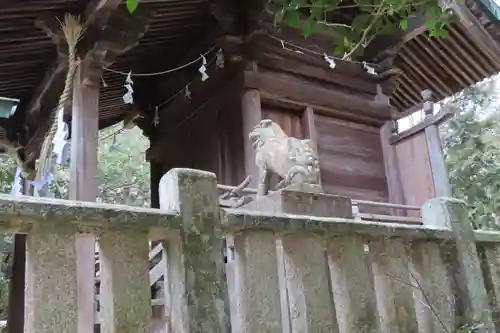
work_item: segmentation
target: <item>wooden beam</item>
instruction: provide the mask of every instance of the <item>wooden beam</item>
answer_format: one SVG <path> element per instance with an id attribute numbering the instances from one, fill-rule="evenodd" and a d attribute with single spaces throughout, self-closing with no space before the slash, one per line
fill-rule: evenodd
<path id="1" fill-rule="evenodd" d="M 404 118 L 413 114 L 416 112 L 424 110 L 423 109 L 423 102 L 421 102 L 405 110 L 400 112 L 396 112 L 393 116 L 393 119 L 396 120 Z"/>
<path id="2" fill-rule="evenodd" d="M 286 58 L 295 60 L 313 66 L 324 67 L 326 63 L 322 57 L 319 57 L 315 54 L 311 54 L 307 52 L 302 53 L 298 53 L 286 48 L 283 48 L 279 40 L 276 39 L 269 35 L 264 35 L 259 38 L 259 41 L 256 46 L 260 48 L 259 52 L 265 52 L 282 56 Z M 342 75 L 348 75 L 352 77 L 360 78 L 369 81 L 377 81 L 380 79 L 378 75 L 374 75 L 367 72 L 360 63 L 344 62 L 340 65 L 336 66 L 335 71 Z M 306 46 L 299 42 L 295 42 L 301 46 Z"/>
<path id="3" fill-rule="evenodd" d="M 138 106 L 134 105 L 125 116 L 123 120 L 123 127 L 126 129 L 131 129 L 135 127 L 136 125 L 136 120 L 142 118 L 141 114 L 140 109 Z"/>
<path id="4" fill-rule="evenodd" d="M 60 91 L 64 84 L 64 77 L 67 66 L 67 61 L 59 58 L 54 61 L 42 80 L 35 90 L 32 98 L 30 99 L 24 108 L 21 104 L 18 110 L 26 114 L 28 121 L 32 120 L 32 123 L 38 123 L 36 118 L 42 108 L 42 104 L 49 103 L 57 103 Z"/>
<path id="5" fill-rule="evenodd" d="M 25 287 L 25 273 L 26 251 L 26 242 L 27 234 L 19 234 L 14 234 L 12 260 L 13 264 L 11 270 L 8 309 L 7 332 L 12 333 L 24 332 L 24 323 L 25 301 L 24 293 Z"/>
<path id="6" fill-rule="evenodd" d="M 58 48 L 62 48 L 64 51 L 62 55 L 67 55 L 67 44 L 65 43 L 63 34 L 61 29 L 61 25 L 57 18 L 53 16 L 44 15 L 37 18 L 34 22 L 34 26 L 39 29 L 43 30 Z"/>
<path id="7" fill-rule="evenodd" d="M 372 117 L 338 109 L 334 105 L 327 107 L 285 98 L 281 96 L 263 91 L 260 92 L 261 99 L 263 104 L 293 111 L 297 111 L 299 113 L 307 107 L 310 107 L 314 109 L 315 114 L 341 119 L 341 120 L 354 122 L 374 127 L 378 127 L 383 126 L 384 120 L 377 119 Z"/>
<path id="8" fill-rule="evenodd" d="M 380 131 L 381 144 L 384 163 L 385 173 L 387 184 L 389 202 L 395 204 L 405 204 L 405 200 L 403 186 L 401 179 L 397 154 L 395 146 L 391 145 L 390 140 L 392 135 L 393 125 L 392 121 L 388 121 L 382 127 Z M 406 216 L 406 211 L 402 210 L 394 210 L 395 215 L 402 216 Z"/>
<path id="9" fill-rule="evenodd" d="M 34 125 L 39 124 L 38 116 L 43 106 L 48 105 L 52 108 L 57 102 L 58 96 L 64 84 L 64 76 L 67 65 L 67 46 L 64 41 L 62 35 L 58 32 L 61 28 L 59 23 L 54 17 L 36 18 L 34 25 L 45 32 L 54 42 L 57 49 L 57 56 L 53 61 L 43 78 L 35 89 L 31 99 L 26 99 L 22 100 L 16 113 L 26 115 L 26 120 Z"/>
<path id="10" fill-rule="evenodd" d="M 151 208 L 155 208 L 160 209 L 159 185 L 161 177 L 165 174 L 162 162 L 152 161 L 150 163 L 150 186 L 151 194 L 150 192 L 151 198 Z"/>
<path id="11" fill-rule="evenodd" d="M 254 188 L 258 188 L 259 174 L 259 170 L 255 161 L 256 153 L 251 141 L 249 135 L 255 125 L 259 124 L 262 118 L 261 101 L 259 91 L 255 89 L 248 89 L 243 92 L 241 99 L 241 108 L 243 125 L 242 127 L 244 142 L 245 168 L 246 174 L 252 176 L 251 183 L 247 186 Z"/>
<path id="12" fill-rule="evenodd" d="M 372 97 L 376 95 L 376 83 L 362 78 L 355 77 L 351 77 L 343 73 L 331 70 L 325 62 L 319 66 L 306 62 L 301 62 L 296 59 L 291 59 L 282 55 L 264 52 L 258 56 L 258 64 L 263 68 L 273 69 L 319 80 L 324 81 L 330 84 L 336 85 L 341 89 L 350 89 L 361 94 L 371 95 Z M 391 94 L 393 89 L 387 84 L 383 84 L 384 93 Z M 388 79 L 385 83 L 390 83 Z M 337 65 L 342 67 L 342 64 Z"/>
<path id="13" fill-rule="evenodd" d="M 304 109 L 301 118 L 301 127 L 302 133 L 304 138 L 310 139 L 313 145 L 313 149 L 315 153 L 319 156 L 318 141 L 318 136 L 316 128 L 315 120 L 315 116 L 314 109 L 309 106 Z M 320 174 L 319 181 L 320 187 L 322 183 Z"/>
<path id="14" fill-rule="evenodd" d="M 130 15 L 123 7 L 118 14 L 111 17 L 112 9 L 119 5 L 120 1 L 110 0 L 91 1 L 87 7 L 85 21 L 87 25 L 87 30 L 99 30 L 100 40 L 95 41 L 86 55 L 83 62 L 80 66 L 84 68 L 83 73 L 90 82 L 99 83 L 103 66 L 108 66 L 115 60 L 117 56 L 134 46 L 147 29 L 149 17 L 149 8 Z M 60 67 L 56 60 L 52 68 L 48 71 L 31 100 L 23 100 L 18 108 L 17 114 L 28 114 L 27 121 L 32 120 L 32 124 L 37 130 L 31 136 L 25 150 L 30 154 L 30 159 L 37 159 L 43 138 L 50 125 L 50 118 L 46 116 L 52 113 L 64 85 L 65 74 L 64 67 Z M 43 22 L 39 20 L 37 24 L 45 30 L 44 26 L 49 27 L 52 32 L 53 22 L 49 21 Z M 110 26 L 105 23 L 112 18 L 114 23 Z M 29 113 L 23 113 L 23 109 L 34 110 Z M 58 40 L 56 34 L 51 34 L 53 40 Z M 123 38 L 112 39 L 118 34 Z M 67 66 L 67 62 L 64 58 L 64 66 Z"/>
<path id="15" fill-rule="evenodd" d="M 451 118 L 456 112 L 455 108 L 451 106 L 447 105 L 442 108 L 437 114 L 430 116 L 426 117 L 425 120 L 415 126 L 411 127 L 411 128 L 391 137 L 390 140 L 391 146 L 400 141 L 405 140 L 414 135 L 424 130 L 428 127 L 432 125 L 438 126 L 445 121 Z"/>
<path id="16" fill-rule="evenodd" d="M 45 15 L 37 18 L 34 23 L 35 27 L 42 30 L 52 39 L 58 50 L 58 57 L 54 60 L 52 65 L 36 89 L 31 100 L 28 104 L 25 114 L 32 116 L 39 112 L 43 100 L 46 93 L 52 90 L 56 93 L 59 93 L 61 82 L 59 82 L 67 67 L 67 47 L 62 34 L 59 21 L 54 17 Z M 85 10 L 85 19 L 84 24 L 87 29 L 101 29 L 106 23 L 112 11 L 116 9 L 122 0 L 94 0 L 89 3 Z"/>
<path id="17" fill-rule="evenodd" d="M 85 27 L 102 28 L 106 25 L 111 14 L 122 2 L 122 0 L 91 0 L 87 6 L 84 12 L 85 22 Z"/>
<path id="18" fill-rule="evenodd" d="M 151 10 L 148 6 L 140 6 L 132 16 L 124 6 L 117 7 L 123 1 L 117 0 L 97 0 L 90 4 L 86 11 L 87 15 L 85 21 L 90 23 L 96 40 L 85 55 L 82 64 L 84 77 L 83 80 L 88 80 L 93 81 L 92 85 L 100 82 L 103 67 L 108 67 L 113 64 L 117 57 L 137 45 L 140 39 L 148 30 Z"/>
<path id="19" fill-rule="evenodd" d="M 391 107 L 387 105 L 377 103 L 371 100 L 362 98 L 336 90 L 327 89 L 311 82 L 304 82 L 292 76 L 283 74 L 245 71 L 244 76 L 244 83 L 246 88 L 254 88 L 274 94 L 278 96 L 305 103 L 315 105 L 338 109 L 344 111 L 349 111 L 375 118 L 381 120 L 389 120 L 391 117 Z"/>
<path id="20" fill-rule="evenodd" d="M 438 127 L 435 123 L 424 128 L 427 146 L 427 150 L 429 155 L 429 159 L 435 193 L 436 197 L 451 197 L 452 195 L 448 172 L 446 165 Z"/>

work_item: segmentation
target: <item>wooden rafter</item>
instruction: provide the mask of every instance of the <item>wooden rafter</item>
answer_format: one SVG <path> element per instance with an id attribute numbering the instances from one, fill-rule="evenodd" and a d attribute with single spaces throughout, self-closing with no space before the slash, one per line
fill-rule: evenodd
<path id="1" fill-rule="evenodd" d="M 469 33 L 473 38 L 482 51 L 484 51 L 490 58 L 494 60 L 497 65 L 500 65 L 500 46 L 492 37 L 486 30 L 481 23 L 473 14 L 469 8 L 465 4 L 453 2 L 452 9 L 462 25 L 466 28 Z"/>
<path id="2" fill-rule="evenodd" d="M 404 31 L 399 27 L 393 34 L 380 36 L 376 37 L 367 47 L 364 52 L 363 57 L 371 60 L 379 58 L 384 53 L 396 53 L 399 49 L 403 45 L 410 40 L 423 33 L 428 29 L 426 25 L 426 17 L 420 14 L 418 14 L 408 20 L 408 26 Z"/>

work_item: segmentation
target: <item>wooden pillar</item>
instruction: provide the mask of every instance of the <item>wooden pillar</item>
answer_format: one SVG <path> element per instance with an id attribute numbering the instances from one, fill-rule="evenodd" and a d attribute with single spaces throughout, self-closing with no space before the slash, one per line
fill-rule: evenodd
<path id="1" fill-rule="evenodd" d="M 255 151 L 248 136 L 254 126 L 258 124 L 262 118 L 261 102 L 259 90 L 254 89 L 248 89 L 244 91 L 242 98 L 242 110 L 243 128 L 244 142 L 245 164 L 245 172 L 253 177 L 248 187 L 257 188 L 259 172 L 255 162 Z"/>
<path id="2" fill-rule="evenodd" d="M 313 148 L 319 159 L 318 142 L 318 138 L 316 130 L 315 121 L 314 109 L 311 107 L 306 107 L 302 115 L 301 120 L 301 126 L 303 137 L 311 140 L 313 144 Z M 320 187 L 322 183 L 321 180 L 321 174 L 319 180 Z"/>
<path id="3" fill-rule="evenodd" d="M 82 67 L 78 67 L 74 80 L 72 113 L 71 156 L 69 195 L 70 200 L 76 200 L 94 202 L 98 195 L 97 173 L 98 169 L 97 151 L 98 147 L 98 118 L 99 82 L 93 82 L 83 81 Z M 95 236 L 88 234 L 79 234 L 76 238 L 77 273 L 78 317 L 78 333 L 94 332 L 95 254 Z"/>
<path id="4" fill-rule="evenodd" d="M 159 186 L 160 180 L 163 175 L 163 167 L 161 163 L 151 159 L 150 164 L 150 184 L 151 208 L 155 208 L 160 209 L 159 190 Z"/>
<path id="5" fill-rule="evenodd" d="M 24 331 L 24 321 L 25 301 L 25 297 L 24 293 L 25 289 L 25 273 L 26 251 L 26 234 L 14 234 L 12 261 L 13 262 L 12 271 L 9 289 L 8 312 L 7 329 L 7 333 L 16 333 Z"/>
<path id="6" fill-rule="evenodd" d="M 27 238 L 26 234 L 18 234 L 16 233 L 13 240 L 12 267 L 9 285 L 8 311 L 7 332 L 10 333 L 24 332 L 25 293 L 26 271 L 26 242 Z M 33 195 L 33 189 L 23 178 L 22 183 L 23 188 L 22 191 L 23 195 Z"/>
<path id="7" fill-rule="evenodd" d="M 451 197 L 451 189 L 449 181 L 449 178 L 445 162 L 438 126 L 434 123 L 425 128 L 425 134 L 429 159 L 435 191 L 435 195 L 438 197 L 444 196 L 445 197 Z M 431 117 L 433 113 L 432 91 L 426 90 L 421 93 L 424 100 L 424 109 L 425 117 Z"/>
<path id="8" fill-rule="evenodd" d="M 81 78 L 84 77 L 80 66 L 75 74 L 74 81 L 71 132 L 71 159 L 69 196 L 70 200 L 77 200 L 95 202 L 98 195 L 97 173 L 98 169 L 97 151 L 98 143 L 98 117 L 99 87 L 98 83 L 81 82 Z"/>
<path id="9" fill-rule="evenodd" d="M 380 132 L 381 143 L 388 191 L 388 198 L 390 203 L 401 204 L 405 204 L 404 192 L 401 180 L 401 175 L 399 171 L 399 164 L 395 146 L 391 145 L 390 140 L 393 133 L 397 130 L 396 126 L 397 124 L 395 120 L 386 122 L 381 129 Z M 396 210 L 393 212 L 397 215 L 405 214 L 405 212 L 401 210 Z"/>

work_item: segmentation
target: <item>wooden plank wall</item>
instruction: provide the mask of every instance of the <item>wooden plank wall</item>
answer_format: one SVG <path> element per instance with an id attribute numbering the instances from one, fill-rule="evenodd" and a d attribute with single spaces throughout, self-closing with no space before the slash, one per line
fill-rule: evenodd
<path id="1" fill-rule="evenodd" d="M 287 135 L 295 137 L 301 139 L 305 138 L 302 132 L 301 119 L 301 113 L 296 111 L 264 105 L 262 108 L 262 119 L 270 119 L 279 124 Z"/>
<path id="2" fill-rule="evenodd" d="M 380 201 L 388 201 L 387 185 L 381 150 L 379 128 L 361 125 L 351 122 L 343 121 L 330 117 L 316 114 L 314 122 L 316 126 L 321 173 L 321 177 L 324 190 L 329 193 L 346 196 L 357 199 Z M 307 137 L 303 134 L 301 121 L 302 114 L 296 111 L 264 105 L 262 109 L 263 119 L 268 118 L 279 124 L 288 135 L 303 139 Z M 273 184 L 277 181 L 273 178 Z"/>
<path id="3" fill-rule="evenodd" d="M 376 82 L 363 70 L 362 66 L 339 62 L 333 71 L 321 57 L 311 57 L 306 54 L 300 54 L 284 49 L 272 41 L 263 41 L 260 46 L 262 50 L 255 70 L 245 77 L 245 84 L 260 91 L 262 103 L 262 118 L 268 118 L 279 124 L 288 135 L 303 139 L 310 135 L 304 131 L 305 123 L 304 113 L 307 106 L 314 111 L 313 121 L 309 121 L 308 127 L 313 123 L 320 162 L 322 186 L 326 192 L 363 200 L 388 201 L 388 194 L 380 134 L 380 129 L 384 122 L 377 111 L 368 107 L 361 107 L 362 103 L 349 105 L 343 108 L 333 96 L 343 95 L 352 97 L 354 101 L 374 101 L 376 93 Z M 292 34 L 285 38 L 308 48 L 313 48 L 315 44 L 322 46 L 319 40 L 306 40 Z M 280 79 L 289 83 L 288 90 L 285 84 L 278 89 L 272 82 L 267 82 L 266 78 Z M 390 90 L 390 85 L 383 84 L 384 89 Z"/>
<path id="4" fill-rule="evenodd" d="M 242 128 L 241 113 L 233 109 L 233 104 L 220 108 L 210 108 L 202 109 L 169 135 L 170 145 L 169 153 L 165 152 L 164 173 L 175 167 L 184 167 L 198 169 L 213 172 L 217 175 L 219 183 L 230 185 L 236 185 L 242 182 L 245 177 Z"/>
<path id="5" fill-rule="evenodd" d="M 385 175 L 379 129 L 375 127 L 365 126 L 320 115 L 315 115 L 315 121 L 318 137 L 318 151 L 320 160 L 322 183 L 326 192 L 350 197 L 356 199 L 388 202 L 387 184 Z"/>
<path id="6" fill-rule="evenodd" d="M 395 144 L 398 161 L 400 175 L 404 196 L 404 204 L 417 206 L 421 206 L 426 200 L 435 196 L 435 192 L 426 140 L 425 133 L 422 132 Z"/>
<path id="7" fill-rule="evenodd" d="M 305 138 L 302 132 L 301 119 L 301 113 L 296 111 L 264 105 L 262 107 L 262 119 L 270 119 L 279 125 L 287 135 L 301 139 Z M 279 177 L 272 174 L 270 182 L 272 189 L 279 181 Z"/>

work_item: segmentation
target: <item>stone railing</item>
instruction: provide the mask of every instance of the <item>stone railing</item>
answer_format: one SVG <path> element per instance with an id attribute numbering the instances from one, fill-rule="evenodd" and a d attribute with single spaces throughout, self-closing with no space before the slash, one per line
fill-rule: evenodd
<path id="1" fill-rule="evenodd" d="M 253 205 L 237 209 L 220 209 L 218 205 L 217 181 L 213 174 L 189 169 L 173 169 L 163 177 L 160 186 L 161 210 L 42 199 L 0 197 L 0 220 L 5 228 L 28 233 L 28 250 L 25 333 L 77 332 L 77 305 L 75 237 L 80 232 L 92 232 L 99 238 L 101 262 L 100 320 L 102 332 L 150 333 L 152 313 L 149 274 L 149 240 L 160 240 L 164 244 L 166 272 L 164 282 L 165 332 L 205 332 L 209 333 L 240 332 L 392 332 L 452 332 L 462 324 L 479 322 L 479 332 L 495 332 L 493 320 L 497 316 L 500 287 L 500 232 L 474 232 L 466 219 L 465 205 L 459 200 L 440 198 L 429 200 L 422 209 L 422 225 L 361 221 L 353 218 L 351 200 L 336 196 L 287 190 L 271 194 Z M 221 238 L 228 237 L 231 258 L 226 265 L 222 259 Z"/>

